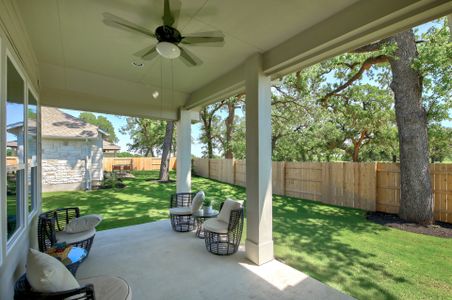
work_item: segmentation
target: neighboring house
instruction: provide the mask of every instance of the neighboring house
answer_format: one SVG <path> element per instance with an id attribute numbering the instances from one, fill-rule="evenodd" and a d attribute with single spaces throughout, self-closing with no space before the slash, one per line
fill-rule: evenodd
<path id="1" fill-rule="evenodd" d="M 55 108 L 45 107 L 41 107 L 42 125 L 42 169 L 43 191 L 54 191 L 87 189 L 91 189 L 92 184 L 101 181 L 103 177 L 103 140 L 108 134 L 97 127 L 63 112 Z"/>
<path id="2" fill-rule="evenodd" d="M 42 107 L 41 111 L 42 135 L 41 139 L 42 149 L 42 187 L 43 191 L 62 191 L 91 189 L 92 185 L 103 179 L 103 144 L 104 138 L 109 135 L 97 127 L 65 113 L 58 109 L 47 107 Z M 19 139 L 18 141 L 9 142 L 7 146 L 15 152 L 19 152 L 24 142 Z M 21 130 L 23 124 L 19 123 L 8 128 L 8 132 L 18 136 L 17 131 Z M 34 125 L 29 123 L 29 128 Z"/>
<path id="3" fill-rule="evenodd" d="M 8 141 L 6 145 L 7 149 L 7 156 L 17 156 L 17 148 L 18 146 L 17 141 Z"/>
<path id="4" fill-rule="evenodd" d="M 104 140 L 103 143 L 103 149 L 104 157 L 116 157 L 117 152 L 119 152 L 121 148 L 120 147 L 120 146 L 114 144 L 108 141 Z"/>

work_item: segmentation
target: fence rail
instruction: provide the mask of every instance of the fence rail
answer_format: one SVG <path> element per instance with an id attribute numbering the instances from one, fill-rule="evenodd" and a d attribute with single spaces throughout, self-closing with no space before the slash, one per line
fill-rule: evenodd
<path id="1" fill-rule="evenodd" d="M 362 163 L 340 162 L 327 163 L 305 162 L 272 162 L 272 185 L 274 194 L 297 197 L 335 205 L 358 208 L 370 211 L 378 211 L 392 213 L 398 213 L 400 202 L 400 169 L 398 163 Z M 244 160 L 220 159 L 194 159 L 193 164 L 194 173 L 200 176 L 214 179 L 220 181 L 242 186 L 246 186 L 246 165 Z M 452 223 L 452 164 L 430 164 L 430 170 L 433 188 L 434 206 L 434 216 L 436 220 Z"/>
<path id="2" fill-rule="evenodd" d="M 145 157 L 137 157 L 123 158 L 103 157 L 103 165 L 104 171 L 111 172 L 115 166 L 127 166 L 127 168 L 135 171 L 140 171 L 159 170 L 160 168 L 161 158 Z M 172 157 L 170 160 L 170 168 L 171 170 L 175 169 L 176 158 Z"/>

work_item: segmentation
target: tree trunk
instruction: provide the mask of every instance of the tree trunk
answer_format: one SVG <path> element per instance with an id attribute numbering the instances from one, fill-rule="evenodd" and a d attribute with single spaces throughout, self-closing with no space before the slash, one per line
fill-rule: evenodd
<path id="1" fill-rule="evenodd" d="M 174 123 L 173 121 L 167 121 L 165 135 L 163 143 L 160 169 L 159 180 L 162 181 L 169 181 L 170 153 L 172 146 Z"/>
<path id="2" fill-rule="evenodd" d="M 233 158 L 232 143 L 232 134 L 234 122 L 235 114 L 235 101 L 229 101 L 227 104 L 228 114 L 227 118 L 225 120 L 226 131 L 225 138 L 225 158 L 227 159 L 231 159 Z"/>
<path id="3" fill-rule="evenodd" d="M 207 108 L 204 108 L 201 112 L 201 117 L 203 124 L 204 128 L 203 128 L 205 133 L 207 146 L 207 154 L 209 159 L 213 159 L 213 151 L 212 130 L 212 116 L 208 113 Z"/>
<path id="4" fill-rule="evenodd" d="M 353 153 L 352 158 L 353 162 L 359 162 L 359 152 L 363 143 L 363 142 L 366 138 L 367 133 L 367 129 L 360 133 L 360 135 L 357 141 L 353 139 L 352 138 L 353 147 Z"/>
<path id="5" fill-rule="evenodd" d="M 213 158 L 213 143 L 212 138 L 211 129 L 207 130 L 206 129 L 207 146 L 208 154 L 208 158 L 211 159 Z"/>
<path id="6" fill-rule="evenodd" d="M 359 160 L 359 156 L 360 146 L 361 146 L 360 142 L 356 143 L 355 142 L 353 149 L 353 154 L 352 158 L 353 162 L 358 162 Z"/>
<path id="7" fill-rule="evenodd" d="M 271 144 L 271 153 L 273 157 L 273 154 L 276 148 L 277 141 L 278 141 L 280 137 L 279 133 L 278 135 L 272 135 Z"/>
<path id="8" fill-rule="evenodd" d="M 426 113 L 422 105 L 422 76 L 412 67 L 413 61 L 417 55 L 414 33 L 410 30 L 396 34 L 389 39 L 398 44 L 395 56 L 389 58 L 393 77 L 391 85 L 395 98 L 395 108 L 400 150 L 400 160 L 401 194 L 399 216 L 405 220 L 423 224 L 431 224 L 433 220 L 433 204 L 432 191 L 429 170 L 429 160 L 427 126 Z"/>

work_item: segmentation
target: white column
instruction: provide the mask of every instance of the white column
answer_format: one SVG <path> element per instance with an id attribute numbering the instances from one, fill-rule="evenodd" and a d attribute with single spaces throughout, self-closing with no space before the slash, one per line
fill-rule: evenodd
<path id="1" fill-rule="evenodd" d="M 177 128 L 176 147 L 177 147 L 176 156 L 176 190 L 179 194 L 179 192 L 191 192 L 191 112 L 186 110 L 180 110 L 179 119 L 176 124 Z"/>
<path id="2" fill-rule="evenodd" d="M 262 59 L 261 55 L 255 55 L 249 59 L 246 65 L 246 178 L 247 208 L 247 226 L 246 255 L 250 260 L 258 265 L 263 264 L 273 259 L 272 220 L 272 171 L 271 148 L 271 88 L 270 79 L 262 72 Z"/>

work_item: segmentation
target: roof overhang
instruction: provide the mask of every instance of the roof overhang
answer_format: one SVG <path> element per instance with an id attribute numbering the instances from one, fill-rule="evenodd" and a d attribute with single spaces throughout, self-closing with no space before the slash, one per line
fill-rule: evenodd
<path id="1" fill-rule="evenodd" d="M 326 59 L 391 35 L 398 32 L 448 14 L 452 12 L 452 2 L 447 0 L 441 1 L 415 1 L 370 0 L 358 2 L 337 14 L 315 25 L 267 51 L 262 54 L 264 72 L 269 76 L 274 79 L 319 62 Z M 185 105 L 185 109 L 195 109 L 244 91 L 244 63 L 240 66 L 208 83 L 190 95 L 189 99 Z"/>
<path id="2" fill-rule="evenodd" d="M 197 111 L 202 106 L 244 91 L 244 76 L 243 67 L 248 58 L 257 54 L 261 54 L 265 73 L 274 79 L 293 71 L 316 63 L 322 60 L 452 12 L 452 1 L 444 0 L 330 0 L 288 2 L 264 1 L 260 0 L 207 2 L 199 0 L 184 1 L 181 20 L 185 32 L 195 31 L 222 30 L 226 33 L 226 43 L 224 48 L 195 48 L 205 61 L 202 67 L 186 68 L 176 61 L 170 62 L 158 59 L 150 63 L 141 71 L 130 69 L 130 61 L 122 59 L 134 49 L 149 44 L 149 40 L 104 27 L 99 16 L 104 11 L 112 11 L 145 26 L 160 19 L 147 11 L 160 11 L 162 1 L 140 1 L 145 9 L 139 10 L 135 1 L 47 1 L 5 0 L 6 4 L 0 4 L 0 18 L 5 21 L 0 29 L 9 33 L 10 41 L 17 44 L 14 49 L 28 71 L 38 61 L 40 100 L 43 105 L 89 111 L 172 120 L 177 120 L 180 108 Z M 155 100 L 152 95 L 157 91 L 161 97 Z M 170 74 L 164 71 L 165 66 L 174 71 Z"/>

